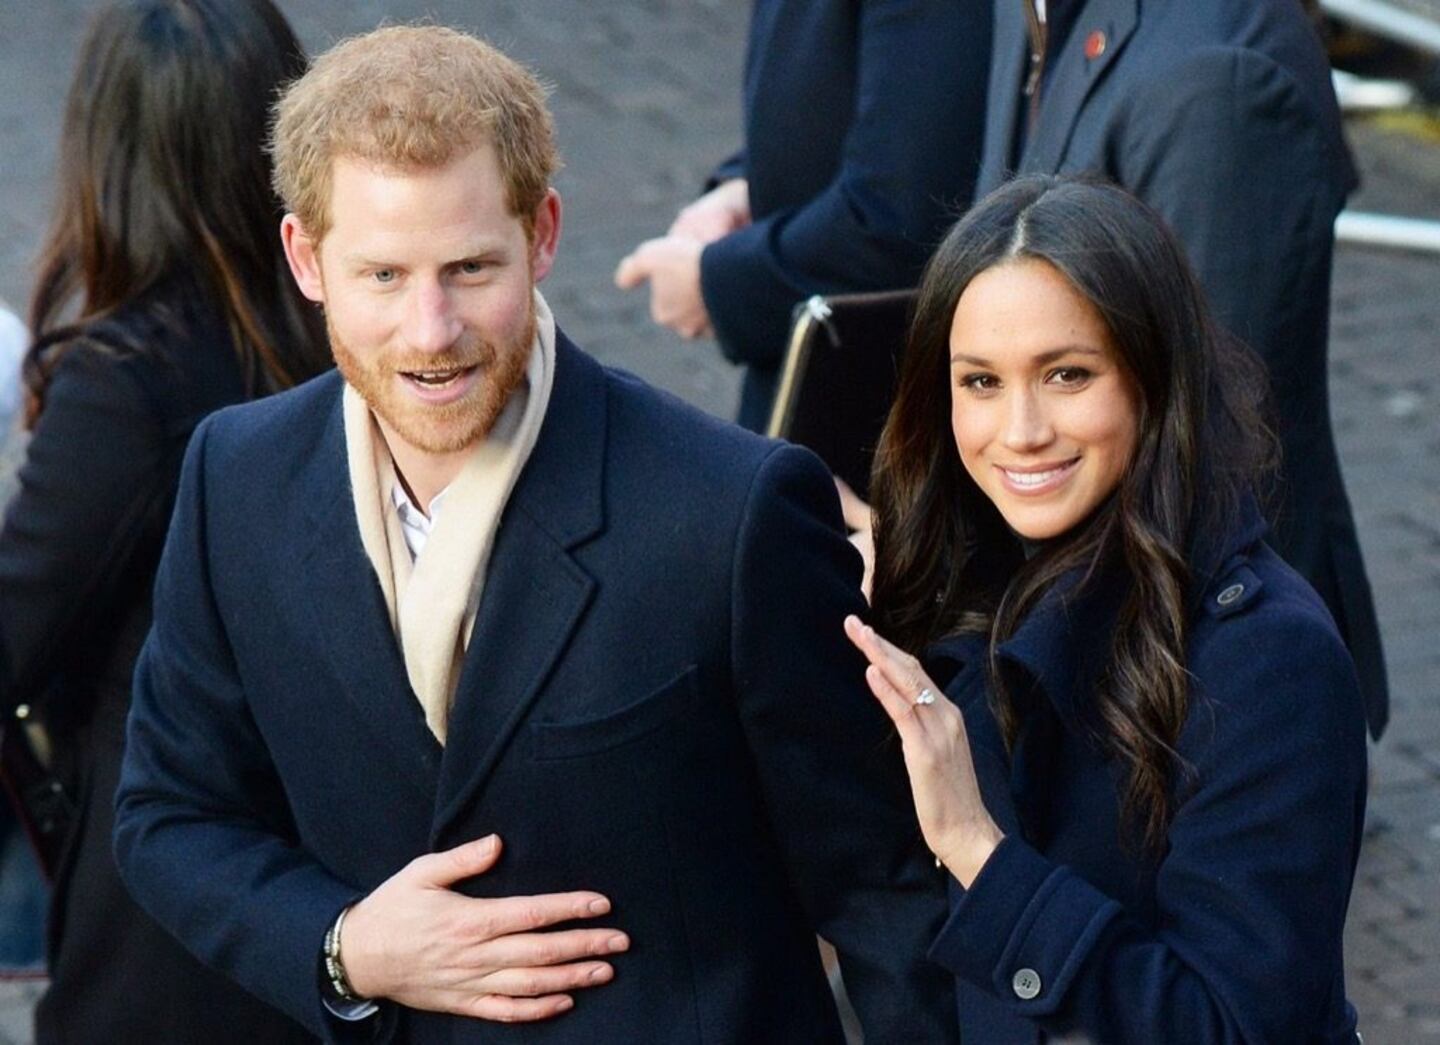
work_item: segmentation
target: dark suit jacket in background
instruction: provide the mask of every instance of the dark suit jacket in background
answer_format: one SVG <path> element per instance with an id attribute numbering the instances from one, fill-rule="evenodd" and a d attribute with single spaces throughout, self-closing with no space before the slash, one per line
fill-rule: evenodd
<path id="1" fill-rule="evenodd" d="M 813 455 L 721 424 L 589 359 L 561 336 L 552 395 L 537 445 L 503 514 L 443 751 L 426 728 L 360 539 L 348 480 L 338 376 L 213 418 L 194 437 L 156 590 L 156 624 L 140 661 L 117 818 L 121 870 L 140 901 L 206 959 L 318 1032 L 359 1033 L 324 1015 L 316 978 L 320 941 L 337 912 L 418 856 L 498 831 L 506 847 L 497 869 L 464 885 L 471 894 L 502 896 L 591 887 L 613 899 L 612 923 L 633 937 L 610 985 L 577 993 L 575 1010 L 549 1022 L 516 1026 L 384 1008 L 384 1028 L 409 1041 L 600 1043 L 838 1042 L 843 1040 L 814 942 L 817 930 L 839 949 L 849 990 L 872 1042 L 954 1040 L 950 978 L 923 957 L 944 916 L 943 886 L 918 833 L 892 728 L 863 686 L 863 664 L 840 630 L 844 613 L 860 610 L 858 560 L 842 536 L 833 485 Z"/>
<path id="2" fill-rule="evenodd" d="M 1141 197 L 1164 216 L 1184 245 L 1220 321 L 1261 355 L 1271 376 L 1285 462 L 1274 539 L 1277 548 L 1324 597 L 1356 661 L 1372 733 L 1379 734 L 1388 718 L 1388 692 L 1378 627 L 1331 430 L 1326 366 L 1334 220 L 1357 181 L 1344 139 L 1325 54 L 1299 2 L 1286 0 L 1051 0 L 1075 19 L 1062 47 L 1048 55 L 1037 123 L 1024 135 L 1027 105 L 1021 94 L 1029 63 L 1025 8 L 1033 0 L 995 0 L 995 44 L 979 195 L 996 188 L 1009 173 L 1100 172 Z M 1094 33 L 1104 34 L 1102 54 L 1086 57 Z M 1012 148 L 1023 135 L 1025 147 L 1017 159 Z"/>
<path id="3" fill-rule="evenodd" d="M 70 346 L 58 363 L 0 538 L 0 700 L 7 715 L 20 703 L 30 704 L 52 732 L 56 771 L 78 809 L 63 839 L 46 931 L 51 983 L 36 1011 L 36 1033 L 40 1043 L 116 1042 L 239 1043 L 306 1040 L 300 1028 L 197 961 L 131 901 L 115 869 L 111 843 L 113 812 L 134 663 L 151 621 L 151 590 L 188 438 L 199 420 L 213 410 L 246 397 L 239 364 L 224 324 L 193 288 L 177 282 L 135 302 L 94 328 L 94 338 Z"/>
<path id="4" fill-rule="evenodd" d="M 701 260 L 702 294 L 724 355 L 747 366 L 738 421 L 756 431 L 765 427 L 794 306 L 814 294 L 914 287 L 928 255 L 971 198 L 980 152 L 990 40 L 990 12 L 984 0 L 755 0 L 747 49 L 744 89 L 744 151 L 717 171 L 715 178 L 747 177 L 753 224 L 706 247 Z"/>

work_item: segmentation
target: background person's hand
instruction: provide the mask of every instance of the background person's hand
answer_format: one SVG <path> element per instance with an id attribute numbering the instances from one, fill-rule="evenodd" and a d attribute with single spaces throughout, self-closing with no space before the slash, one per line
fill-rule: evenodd
<path id="1" fill-rule="evenodd" d="M 871 599 L 875 559 L 872 510 L 870 504 L 862 499 L 845 481 L 837 476 L 834 480 L 841 504 L 843 520 L 849 532 L 848 539 L 861 555 L 863 563 L 861 590 L 867 602 Z"/>
<path id="2" fill-rule="evenodd" d="M 711 334 L 711 325 L 700 286 L 700 256 L 705 246 L 701 241 L 687 237 L 669 235 L 642 243 L 619 263 L 614 278 L 618 288 L 628 290 L 650 281 L 650 311 L 652 320 L 689 339 Z"/>
<path id="3" fill-rule="evenodd" d="M 847 637 L 870 661 L 865 680 L 894 723 L 900 736 L 918 817 L 927 846 L 966 889 L 1004 836 L 986 810 L 978 784 L 962 714 L 925 672 L 916 658 L 894 646 L 853 614 L 844 620 Z M 915 697 L 927 690 L 934 695 L 933 703 L 917 706 Z"/>
<path id="4" fill-rule="evenodd" d="M 750 224 L 751 220 L 748 192 L 748 180 L 741 178 L 734 178 L 725 181 L 681 210 L 668 231 L 668 235 L 691 238 L 707 244 L 730 234 Z"/>
<path id="5" fill-rule="evenodd" d="M 339 952 L 352 988 L 364 998 L 388 998 L 408 1007 L 501 1021 L 532 1021 L 556 1016 L 574 1006 L 571 990 L 609 982 L 614 968 L 597 957 L 627 950 L 627 935 L 614 929 L 572 929 L 537 932 L 550 925 L 609 913 L 611 904 L 603 895 L 587 891 L 490 899 L 467 897 L 452 890 L 453 884 L 489 870 L 500 856 L 501 841 L 493 835 L 438 853 L 418 857 L 354 906 L 344 920 Z"/>

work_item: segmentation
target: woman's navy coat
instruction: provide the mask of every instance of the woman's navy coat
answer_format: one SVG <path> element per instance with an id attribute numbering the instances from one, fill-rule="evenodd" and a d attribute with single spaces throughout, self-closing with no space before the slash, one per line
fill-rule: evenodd
<path id="1" fill-rule="evenodd" d="M 1203 597 L 1191 616 L 1187 666 L 1193 675 L 1190 706 L 1177 751 L 1193 772 L 1174 788 L 1173 819 L 1159 857 L 1120 844 L 1119 767 L 1096 750 L 1090 697 L 1095 673 L 1106 657 L 1120 591 L 1103 582 L 1072 598 L 1058 585 L 999 649 L 1000 668 L 1026 715 L 1012 753 L 1007 755 L 988 705 L 983 637 L 966 636 L 933 646 L 927 661 L 963 711 L 986 804 L 1007 836 L 967 892 L 954 886 L 951 916 L 930 954 L 956 975 L 962 1033 L 968 1045 L 1074 1038 L 1097 1042 L 1354 1042 L 1357 1016 L 1344 997 L 1342 934 L 1363 824 L 1365 793 L 1365 721 L 1352 663 L 1320 598 L 1260 539 L 1264 527 L 1253 513 L 1207 560 L 1221 565 L 1198 580 Z"/>

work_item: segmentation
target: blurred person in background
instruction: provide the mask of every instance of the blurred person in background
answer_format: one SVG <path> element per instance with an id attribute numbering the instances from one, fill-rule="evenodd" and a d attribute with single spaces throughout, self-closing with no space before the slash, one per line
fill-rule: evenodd
<path id="1" fill-rule="evenodd" d="M 43 962 L 43 924 L 47 890 L 12 809 L 7 805 L 0 807 L 0 975 L 34 975 Z M 26 434 L 18 423 L 22 400 L 21 363 L 31 340 L 23 321 L 0 299 L 0 512 L 15 492 L 16 472 L 23 457 Z"/>
<path id="2" fill-rule="evenodd" d="M 744 148 L 713 172 L 704 195 L 681 210 L 665 236 L 642 243 L 616 268 L 616 283 L 625 290 L 649 281 L 652 319 L 688 338 L 714 335 L 727 359 L 746 366 L 737 421 L 758 432 L 767 425 L 795 306 L 813 295 L 914 287 L 926 259 L 951 221 L 970 201 L 980 154 L 990 42 L 990 12 L 987 2 L 936 0 L 756 0 L 751 20 L 744 79 Z"/>
<path id="3" fill-rule="evenodd" d="M 22 398 L 20 377 L 21 363 L 29 343 L 29 334 L 23 322 L 8 306 L 4 301 L 0 299 L 0 434 L 9 432 L 17 416 Z"/>
<path id="4" fill-rule="evenodd" d="M 35 338 L 24 363 L 30 441 L 0 538 L 0 701 L 7 716 L 42 723 L 49 739 L 55 862 L 47 945 L 51 983 L 35 1014 L 38 1042 L 277 1042 L 307 1040 L 298 1027 L 196 960 L 133 903 L 119 880 L 111 849 L 113 806 L 135 659 L 151 621 L 151 590 L 189 435 L 199 420 L 218 407 L 291 386 L 327 366 L 322 327 L 289 280 L 277 231 L 280 215 L 263 149 L 270 103 L 282 85 L 305 70 L 303 50 L 270 0 L 123 0 L 97 11 L 82 44 L 62 127 L 53 220 L 42 250 L 28 319 Z"/>

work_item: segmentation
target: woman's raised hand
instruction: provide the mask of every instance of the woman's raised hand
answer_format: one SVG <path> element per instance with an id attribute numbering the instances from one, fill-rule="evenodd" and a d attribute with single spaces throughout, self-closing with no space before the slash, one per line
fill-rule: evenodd
<path id="1" fill-rule="evenodd" d="M 890 643 L 853 614 L 845 619 L 846 636 L 870 661 L 865 680 L 898 729 L 921 830 L 929 848 L 966 889 L 1004 836 L 984 805 L 976 777 L 963 716 L 924 671 L 917 659 Z"/>

